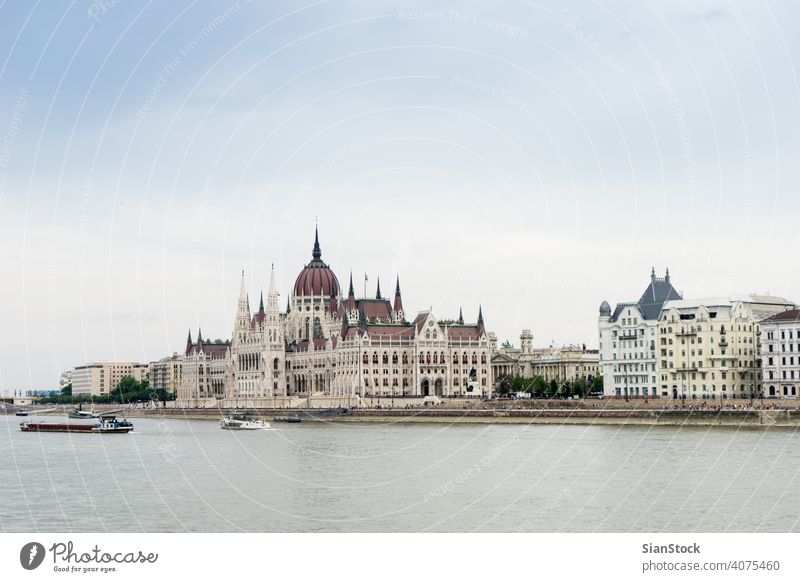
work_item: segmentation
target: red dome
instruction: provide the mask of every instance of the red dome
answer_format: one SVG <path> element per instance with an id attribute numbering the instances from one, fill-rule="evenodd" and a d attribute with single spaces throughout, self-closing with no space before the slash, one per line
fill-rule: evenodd
<path id="1" fill-rule="evenodd" d="M 321 259 L 321 252 L 318 239 L 318 233 L 315 233 L 315 240 L 314 249 L 312 253 L 312 261 L 306 265 L 297 278 L 294 287 L 294 294 L 308 296 L 322 296 L 327 297 L 336 296 L 338 297 L 340 289 L 338 279 L 330 268 Z"/>
<path id="2" fill-rule="evenodd" d="M 295 283 L 294 290 L 294 295 L 319 296 L 323 296 L 327 297 L 339 295 L 339 284 L 335 275 L 329 267 L 320 261 L 320 264 L 316 264 L 312 261 L 300 273 Z"/>

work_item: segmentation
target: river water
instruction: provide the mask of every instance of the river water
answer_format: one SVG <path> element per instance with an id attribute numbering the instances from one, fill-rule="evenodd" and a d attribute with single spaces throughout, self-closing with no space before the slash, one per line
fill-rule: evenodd
<path id="1" fill-rule="evenodd" d="M 800 505 L 797 501 L 800 469 L 800 435 L 792 429 L 762 430 L 615 426 L 326 423 L 273 424 L 277 430 L 233 432 L 219 430 L 216 422 L 172 419 L 134 419 L 136 431 L 128 435 L 55 434 L 21 433 L 16 429 L 21 418 L 0 416 L 0 531 L 132 532 L 193 531 L 303 532 L 490 531 L 514 532 L 737 531 L 800 531 Z"/>

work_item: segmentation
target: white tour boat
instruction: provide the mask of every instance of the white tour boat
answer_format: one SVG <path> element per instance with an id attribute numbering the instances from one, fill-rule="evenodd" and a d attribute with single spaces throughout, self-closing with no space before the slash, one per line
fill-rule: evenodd
<path id="1" fill-rule="evenodd" d="M 269 423 L 261 420 L 262 419 L 254 419 L 251 415 L 245 414 L 232 414 L 228 417 L 220 420 L 220 428 L 228 430 L 250 430 L 269 429 L 270 427 Z"/>

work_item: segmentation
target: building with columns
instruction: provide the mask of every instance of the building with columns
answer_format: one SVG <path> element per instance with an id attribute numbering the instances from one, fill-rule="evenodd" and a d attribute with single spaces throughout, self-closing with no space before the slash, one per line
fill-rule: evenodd
<path id="1" fill-rule="evenodd" d="M 672 300 L 679 300 L 682 296 L 673 288 L 668 268 L 663 278 L 657 277 L 653 267 L 650 277 L 650 281 L 637 302 L 618 303 L 613 311 L 606 300 L 600 305 L 598 325 L 599 336 L 600 370 L 604 380 L 604 397 L 627 398 L 657 398 L 660 394 L 659 388 L 657 347 L 658 324 L 664 302 Z"/>
<path id="2" fill-rule="evenodd" d="M 580 379 L 591 381 L 599 372 L 599 350 L 588 349 L 585 344 L 538 348 L 533 348 L 533 335 L 529 329 L 523 329 L 520 335 L 520 347 L 501 346 L 492 356 L 492 368 L 493 384 L 496 391 L 503 378 L 519 376 L 529 378 L 540 376 L 547 382 L 554 380 L 560 385 L 564 382 L 573 382 Z"/>
<path id="3" fill-rule="evenodd" d="M 280 310 L 273 268 L 265 304 L 262 294 L 257 312 L 252 314 L 243 272 L 231 341 L 212 344 L 188 340 L 184 358 L 181 383 L 178 395 L 179 404 L 204 406 L 213 399 L 240 400 L 254 405 L 272 403 L 279 399 L 315 396 L 351 399 L 366 397 L 475 397 L 488 396 L 492 390 L 490 362 L 495 339 L 487 332 L 481 307 L 475 323 L 466 323 L 462 312 L 457 319 L 439 319 L 430 311 L 421 311 L 411 320 L 405 311 L 398 275 L 391 300 L 382 295 L 378 279 L 375 297 L 356 298 L 351 274 L 346 295 L 333 270 L 323 260 L 317 231 L 310 261 L 298 274 L 284 312 Z"/>

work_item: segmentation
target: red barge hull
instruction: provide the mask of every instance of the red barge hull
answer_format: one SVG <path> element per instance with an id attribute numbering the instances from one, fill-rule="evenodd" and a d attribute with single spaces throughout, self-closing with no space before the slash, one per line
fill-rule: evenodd
<path id="1" fill-rule="evenodd" d="M 27 423 L 20 426 L 20 430 L 24 432 L 91 432 L 97 426 L 93 424 L 82 425 L 74 424 L 36 423 Z"/>
<path id="2" fill-rule="evenodd" d="M 105 420 L 101 423 L 89 424 L 65 423 L 20 423 L 20 430 L 23 432 L 57 432 L 80 433 L 96 433 L 105 434 L 114 433 L 125 434 L 133 431 L 133 426 L 129 421 Z"/>

